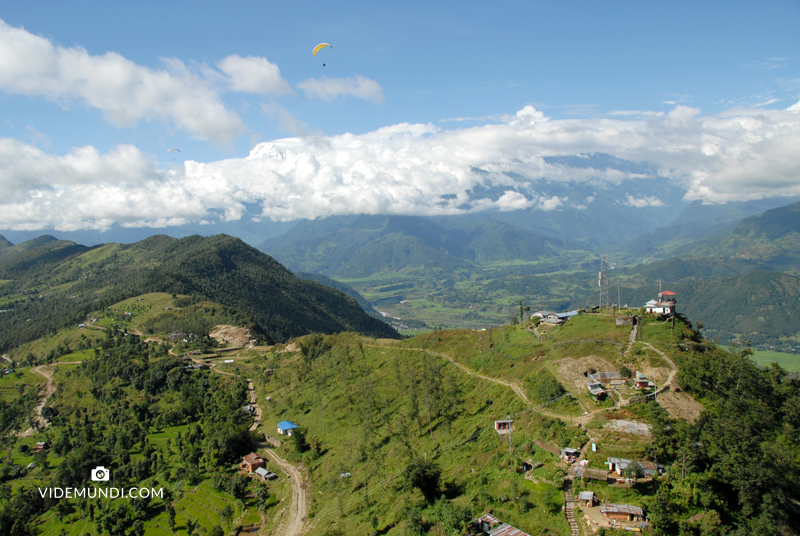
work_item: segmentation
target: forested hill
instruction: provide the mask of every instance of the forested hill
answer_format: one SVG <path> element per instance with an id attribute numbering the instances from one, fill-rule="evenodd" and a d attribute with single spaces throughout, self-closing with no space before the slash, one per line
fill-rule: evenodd
<path id="1" fill-rule="evenodd" d="M 731 258 L 764 263 L 774 270 L 794 270 L 800 266 L 800 202 L 769 210 L 761 214 L 744 219 L 732 230 L 713 239 L 689 252 L 690 255 L 723 258 L 727 259 Z"/>
<path id="2" fill-rule="evenodd" d="M 4 349 L 41 336 L 44 332 L 82 321 L 89 312 L 130 297 L 149 292 L 160 292 L 203 295 L 211 300 L 249 313 L 269 338 L 276 342 L 312 332 L 329 333 L 351 331 L 378 337 L 398 338 L 398 334 L 386 324 L 367 315 L 353 299 L 334 289 L 312 281 L 301 280 L 273 259 L 233 237 L 221 235 L 206 238 L 198 236 L 176 239 L 161 235 L 130 245 L 110 244 L 89 248 L 62 241 L 52 241 L 27 249 L 22 248 L 14 255 L 0 262 L 0 304 L 9 311 L 0 315 L 0 348 Z"/>

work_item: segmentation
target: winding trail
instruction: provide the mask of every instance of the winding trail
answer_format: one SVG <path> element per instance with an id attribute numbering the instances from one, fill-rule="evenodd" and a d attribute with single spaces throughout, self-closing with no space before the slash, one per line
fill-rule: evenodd
<path id="1" fill-rule="evenodd" d="M 665 384 L 660 387 L 656 392 L 656 395 L 664 391 L 670 387 L 678 371 L 677 367 L 670 357 L 669 357 L 662 351 L 657 349 L 650 344 L 651 343 L 641 342 L 641 344 L 645 345 L 660 355 L 664 360 L 668 362 L 672 369 Z"/>
<path id="2" fill-rule="evenodd" d="M 544 410 L 542 405 L 536 405 L 526 395 L 523 388 L 517 383 L 496 378 L 484 375 L 477 372 L 456 361 L 451 357 L 446 354 L 441 353 L 422 348 L 403 348 L 403 350 L 416 351 L 438 356 L 449 361 L 465 373 L 509 388 L 532 410 L 542 415 L 561 420 L 570 419 L 570 415 L 565 415 Z M 573 419 L 573 422 L 584 424 L 588 422 L 595 413 L 608 410 L 608 408 L 600 408 L 588 414 Z M 583 406 L 577 398 L 575 399 L 583 409 Z M 378 345 L 366 345 L 364 346 L 382 347 Z"/>
<path id="3" fill-rule="evenodd" d="M 46 383 L 44 389 L 44 397 L 36 407 L 36 426 L 29 428 L 20 434 L 19 437 L 28 437 L 34 434 L 39 429 L 44 429 L 48 427 L 48 424 L 41 416 L 43 409 L 49 398 L 55 391 L 57 386 L 51 375 L 51 371 L 47 371 L 50 367 L 54 368 L 60 365 L 80 364 L 80 361 L 74 361 L 72 362 L 58 362 L 46 365 L 41 365 L 31 369 L 31 372 L 40 375 L 46 379 Z"/>

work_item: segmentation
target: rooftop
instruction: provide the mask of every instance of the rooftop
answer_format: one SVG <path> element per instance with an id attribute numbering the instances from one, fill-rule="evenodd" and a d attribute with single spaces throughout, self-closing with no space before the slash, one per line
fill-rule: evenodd
<path id="1" fill-rule="evenodd" d="M 529 534 L 518 529 L 506 523 L 504 523 L 489 531 L 490 536 L 530 536 Z"/>
<path id="2" fill-rule="evenodd" d="M 601 513 L 605 514 L 610 513 L 619 513 L 643 517 L 644 516 L 642 508 L 630 505 L 625 505 L 609 503 L 601 506 Z"/>
<path id="3" fill-rule="evenodd" d="M 289 421 L 282 421 L 278 423 L 277 427 L 282 430 L 287 430 L 299 428 L 299 426 Z"/>

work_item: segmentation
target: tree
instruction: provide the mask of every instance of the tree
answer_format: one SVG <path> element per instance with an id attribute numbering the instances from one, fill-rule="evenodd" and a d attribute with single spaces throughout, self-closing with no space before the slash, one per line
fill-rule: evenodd
<path id="1" fill-rule="evenodd" d="M 405 470 L 405 486 L 410 487 L 417 488 L 429 503 L 433 503 L 436 499 L 439 493 L 441 474 L 441 470 L 437 464 L 426 459 L 417 458 L 409 463 Z"/>
<path id="2" fill-rule="evenodd" d="M 233 515 L 233 511 L 230 505 L 226 504 L 218 513 L 220 521 L 222 521 L 226 527 L 228 526 L 231 520 Z"/>
<path id="3" fill-rule="evenodd" d="M 229 492 L 236 498 L 240 500 L 244 499 L 247 493 L 248 486 L 250 482 L 250 479 L 242 475 L 235 475 L 229 482 Z"/>
<path id="4" fill-rule="evenodd" d="M 266 486 L 259 486 L 256 495 L 256 503 L 258 508 L 262 513 L 265 512 L 268 506 L 268 502 L 270 497 L 270 492 Z"/>

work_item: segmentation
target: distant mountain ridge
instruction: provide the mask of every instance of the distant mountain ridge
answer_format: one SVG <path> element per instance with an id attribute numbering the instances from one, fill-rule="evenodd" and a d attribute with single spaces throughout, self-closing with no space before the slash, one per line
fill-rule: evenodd
<path id="1" fill-rule="evenodd" d="M 197 236 L 175 239 L 161 235 L 131 245 L 109 244 L 92 248 L 68 242 L 50 240 L 38 246 L 22 251 L 0 263 L 0 279 L 13 281 L 2 288 L 3 296 L 12 300 L 13 313 L 0 316 L 0 346 L 34 336 L 33 332 L 55 328 L 79 321 L 90 311 L 135 295 L 156 292 L 202 295 L 215 302 L 244 311 L 252 316 L 271 341 L 278 341 L 313 332 L 330 333 L 350 331 L 386 338 L 395 338 L 399 335 L 389 326 L 365 313 L 355 300 L 336 290 L 318 283 L 299 279 L 273 259 L 235 238 L 223 235 L 205 238 Z M 29 297 L 14 301 L 11 297 L 21 293 Z"/>
<path id="2" fill-rule="evenodd" d="M 328 220 L 303 221 L 283 236 L 265 241 L 258 248 L 269 253 L 293 270 L 324 273 L 344 277 L 359 277 L 384 271 L 435 270 L 455 270 L 469 267 L 476 263 L 517 260 L 532 260 L 557 254 L 557 247 L 563 247 L 563 242 L 492 220 L 475 220 L 464 218 L 429 218 L 410 216 L 381 216 L 364 215 L 355 217 L 339 217 Z"/>
<path id="3" fill-rule="evenodd" d="M 743 219 L 796 202 L 799 198 L 771 198 L 741 202 L 731 202 L 720 205 L 706 205 L 699 201 L 690 204 L 673 220 L 667 225 L 651 231 L 628 242 L 612 248 L 612 252 L 626 259 L 643 260 L 647 258 L 656 259 L 677 255 L 681 256 L 694 255 L 693 250 L 705 243 L 714 241 L 716 237 L 734 229 Z"/>
<path id="4" fill-rule="evenodd" d="M 766 263 L 774 270 L 800 270 L 800 201 L 786 206 L 769 210 L 761 214 L 744 219 L 731 230 L 708 241 L 690 252 L 694 256 L 703 256 L 751 261 Z"/>

